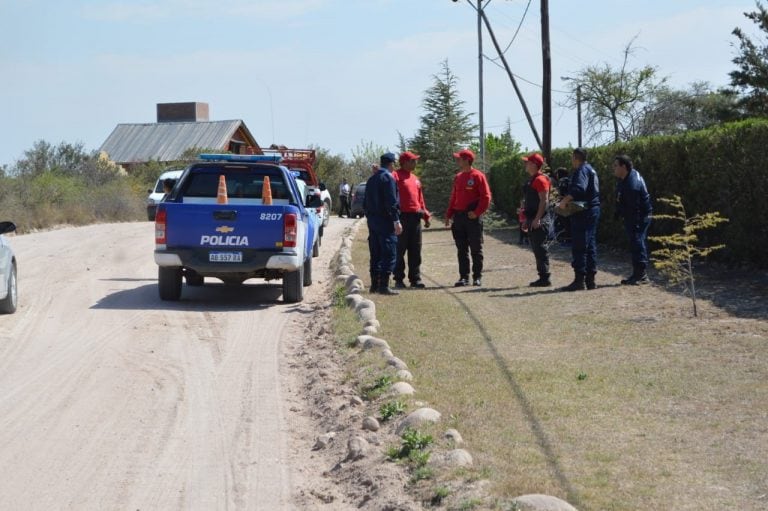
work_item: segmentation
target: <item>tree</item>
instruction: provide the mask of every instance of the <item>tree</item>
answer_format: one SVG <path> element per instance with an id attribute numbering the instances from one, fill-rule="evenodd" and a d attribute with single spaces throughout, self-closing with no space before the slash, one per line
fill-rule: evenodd
<path id="1" fill-rule="evenodd" d="M 385 147 L 375 144 L 371 141 L 366 141 L 362 140 L 352 151 L 352 159 L 349 165 L 349 175 L 344 175 L 349 179 L 354 179 L 356 183 L 367 180 L 370 175 L 372 164 L 379 164 L 380 156 L 389 151 Z"/>
<path id="2" fill-rule="evenodd" d="M 316 162 L 314 169 L 319 179 L 328 189 L 333 197 L 336 197 L 342 178 L 352 175 L 349 164 L 342 155 L 337 154 L 333 154 L 327 149 L 316 147 L 312 147 L 316 152 Z"/>
<path id="3" fill-rule="evenodd" d="M 585 107 L 585 124 L 594 142 L 603 142 L 609 135 L 613 142 L 630 139 L 636 136 L 635 128 L 644 106 L 666 82 L 666 78 L 658 78 L 656 68 L 647 66 L 637 69 L 629 69 L 629 61 L 634 52 L 633 44 L 635 37 L 624 48 L 622 66 L 617 70 L 607 63 L 600 66 L 589 66 L 580 71 L 572 82 L 572 94 L 565 106 L 574 107 L 576 104 L 576 90 L 580 88 L 581 100 Z"/>
<path id="4" fill-rule="evenodd" d="M 422 157 L 419 171 L 424 188 L 425 202 L 430 209 L 439 213 L 446 209 L 450 194 L 453 177 L 457 168 L 452 156 L 457 150 L 470 144 L 476 127 L 470 120 L 471 114 L 464 112 L 464 102 L 459 97 L 456 77 L 449 68 L 447 61 L 442 61 L 441 72 L 433 76 L 433 85 L 426 90 L 422 105 L 424 112 L 420 119 L 420 126 L 415 136 L 408 141 L 408 146 Z"/>
<path id="5" fill-rule="evenodd" d="M 739 54 L 733 59 L 733 63 L 737 65 L 737 69 L 729 74 L 731 81 L 731 86 L 742 93 L 742 104 L 750 115 L 764 116 L 768 115 L 768 11 L 759 0 L 755 2 L 758 10 L 751 12 L 744 12 L 745 16 L 756 24 L 762 32 L 762 41 L 754 41 L 738 27 L 731 32 L 739 41 Z"/>
<path id="6" fill-rule="evenodd" d="M 85 183 L 95 185 L 101 185 L 114 179 L 119 173 L 119 169 L 94 151 L 89 153 L 85 151 L 82 143 L 67 143 L 63 142 L 55 146 L 43 140 L 39 140 L 33 144 L 33 148 L 24 152 L 24 156 L 16 162 L 12 169 L 12 174 L 25 178 L 39 176 L 45 173 L 52 172 L 60 175 L 79 178 Z"/>
<path id="7" fill-rule="evenodd" d="M 662 86 L 653 97 L 643 108 L 636 120 L 633 130 L 636 136 L 665 135 L 672 135 L 691 130 L 700 130 L 719 123 L 738 120 L 744 115 L 738 104 L 738 98 L 734 94 L 722 90 L 714 91 L 708 82 L 695 82 L 686 90 L 677 90 Z"/>
<path id="8" fill-rule="evenodd" d="M 650 240 L 660 244 L 660 248 L 652 251 L 653 264 L 673 285 L 682 284 L 685 290 L 689 291 L 693 304 L 694 317 L 698 316 L 696 300 L 696 290 L 693 269 L 693 261 L 694 257 L 704 258 L 714 251 L 724 248 L 723 244 L 707 247 L 698 247 L 698 233 L 703 230 L 715 227 L 720 224 L 729 221 L 717 212 L 710 212 L 688 217 L 680 197 L 675 195 L 670 198 L 659 198 L 658 202 L 671 208 L 672 212 L 668 214 L 654 214 L 655 220 L 669 220 L 681 223 L 681 230 L 668 235 L 648 237 Z"/>
<path id="9" fill-rule="evenodd" d="M 503 158 L 519 154 L 521 151 L 521 145 L 518 141 L 514 139 L 511 133 L 511 124 L 508 118 L 505 129 L 501 134 L 497 135 L 490 133 L 486 133 L 485 152 L 485 163 L 487 168 L 490 168 L 494 162 Z M 476 144 L 472 144 L 473 151 L 477 150 Z"/>

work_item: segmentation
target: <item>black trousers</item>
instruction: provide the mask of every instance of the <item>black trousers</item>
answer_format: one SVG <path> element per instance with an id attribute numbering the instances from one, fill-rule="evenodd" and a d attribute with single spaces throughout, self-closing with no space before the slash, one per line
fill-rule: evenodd
<path id="1" fill-rule="evenodd" d="M 403 229 L 403 232 L 398 236 L 397 253 L 397 259 L 394 274 L 395 280 L 403 281 L 405 278 L 405 256 L 407 252 L 408 268 L 408 278 L 409 282 L 414 283 L 421 280 L 420 272 L 422 243 L 421 213 L 401 213 L 400 217 Z"/>
<path id="2" fill-rule="evenodd" d="M 346 210 L 347 217 L 351 217 L 350 204 L 349 197 L 345 195 L 340 195 L 340 205 L 339 216 L 343 216 Z"/>
<path id="3" fill-rule="evenodd" d="M 530 229 L 529 234 L 530 244 L 534 254 L 536 262 L 536 269 L 540 277 L 549 277 L 550 273 L 549 264 L 549 252 L 547 242 L 549 224 L 542 224 L 542 227 L 535 229 Z"/>
<path id="4" fill-rule="evenodd" d="M 456 213 L 453 218 L 452 231 L 453 238 L 457 249 L 457 255 L 460 277 L 465 279 L 469 277 L 470 269 L 470 261 L 469 256 L 471 253 L 472 263 L 472 275 L 473 279 L 478 279 L 482 277 L 483 263 L 483 253 L 482 249 L 483 239 L 483 226 L 482 219 L 478 218 L 473 220 L 468 218 L 467 213 Z"/>

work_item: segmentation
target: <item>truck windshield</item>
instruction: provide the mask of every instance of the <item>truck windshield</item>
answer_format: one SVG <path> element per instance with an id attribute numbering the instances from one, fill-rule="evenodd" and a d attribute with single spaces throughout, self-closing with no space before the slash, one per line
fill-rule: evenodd
<path id="1" fill-rule="evenodd" d="M 265 175 L 270 177 L 270 185 L 273 199 L 292 199 L 289 187 L 284 181 L 283 174 L 277 169 L 268 167 L 264 168 L 255 167 L 231 166 L 214 166 L 193 168 L 186 182 L 182 193 L 184 197 L 213 198 L 217 196 L 220 174 L 225 176 L 228 197 L 233 198 L 262 199 L 263 184 Z"/>

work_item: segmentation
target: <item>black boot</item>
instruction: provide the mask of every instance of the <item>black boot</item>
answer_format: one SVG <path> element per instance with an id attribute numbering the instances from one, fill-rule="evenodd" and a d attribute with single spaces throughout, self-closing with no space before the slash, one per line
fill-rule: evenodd
<path id="1" fill-rule="evenodd" d="M 389 274 L 384 274 L 380 276 L 379 285 L 377 292 L 384 295 L 399 295 L 399 292 L 394 290 L 389 287 Z"/>
<path id="2" fill-rule="evenodd" d="M 371 285 L 369 289 L 370 294 L 371 293 L 375 293 L 378 291 L 379 283 L 379 276 L 375 274 L 371 274 Z"/>
<path id="3" fill-rule="evenodd" d="M 622 279 L 621 282 L 622 285 L 637 285 L 646 284 L 650 282 L 648 277 L 644 265 L 634 267 L 632 275 L 626 279 Z"/>
<path id="4" fill-rule="evenodd" d="M 596 288 L 595 278 L 596 272 L 589 272 L 585 274 L 585 281 L 586 289 L 591 290 L 597 289 Z"/>
<path id="5" fill-rule="evenodd" d="M 540 274 L 539 279 L 528 284 L 531 287 L 551 287 L 550 274 Z"/>
<path id="6" fill-rule="evenodd" d="M 573 282 L 567 286 L 560 288 L 561 291 L 568 291 L 568 292 L 584 290 L 586 289 L 585 280 L 585 274 L 583 273 L 575 272 L 575 276 Z"/>

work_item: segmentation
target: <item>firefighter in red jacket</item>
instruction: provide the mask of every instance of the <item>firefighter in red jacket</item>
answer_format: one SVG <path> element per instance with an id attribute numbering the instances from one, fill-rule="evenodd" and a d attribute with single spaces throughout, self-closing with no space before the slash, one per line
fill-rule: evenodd
<path id="1" fill-rule="evenodd" d="M 471 150 L 465 149 L 453 154 L 456 160 L 460 170 L 455 176 L 445 220 L 447 226 L 451 227 L 452 233 L 457 249 L 457 255 L 459 267 L 459 279 L 455 284 L 455 288 L 469 285 L 470 263 L 468 251 L 472 255 L 472 282 L 474 286 L 482 286 L 483 254 L 482 250 L 483 238 L 483 227 L 482 216 L 487 210 L 491 201 L 491 193 L 485 174 L 472 166 L 475 156 Z"/>
<path id="2" fill-rule="evenodd" d="M 408 151 L 400 154 L 399 159 L 400 168 L 393 173 L 398 188 L 400 204 L 400 217 L 403 229 L 402 233 L 398 236 L 397 259 L 394 274 L 396 288 L 405 288 L 405 256 L 407 251 L 408 267 L 408 279 L 412 288 L 424 288 L 420 273 L 422 241 L 422 235 L 421 220 L 424 219 L 424 226 L 430 228 L 430 214 L 425 205 L 423 195 L 421 183 L 417 176 L 412 173 L 420 156 Z"/>

